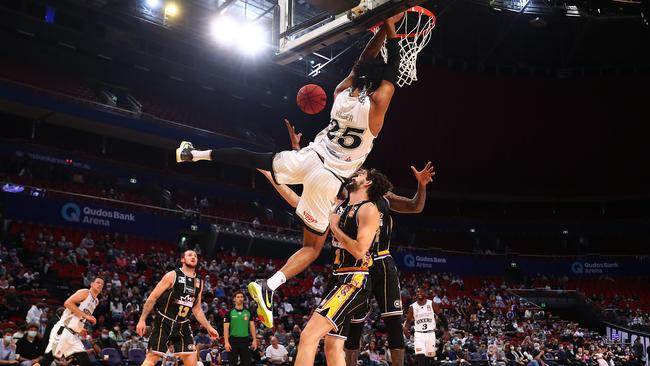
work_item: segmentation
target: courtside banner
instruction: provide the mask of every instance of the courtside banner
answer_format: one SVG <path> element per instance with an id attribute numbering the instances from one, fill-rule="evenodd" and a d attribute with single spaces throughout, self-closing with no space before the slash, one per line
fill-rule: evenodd
<path id="1" fill-rule="evenodd" d="M 128 208 L 116 208 L 85 201 L 50 199 L 21 194 L 15 194 L 3 192 L 0 196 L 0 200 L 4 207 L 5 218 L 10 219 L 61 226 L 110 232 L 116 232 L 168 240 L 176 240 L 177 232 L 182 229 L 189 227 L 190 223 L 175 216 L 162 216 L 145 213 Z"/>
<path id="2" fill-rule="evenodd" d="M 639 276 L 650 275 L 650 260 L 642 258 L 626 257 L 596 257 L 592 258 L 570 257 L 544 257 L 491 255 L 451 254 L 443 252 L 412 251 L 392 253 L 399 270 L 411 272 L 443 272 L 479 276 L 502 276 L 507 272 L 517 268 L 523 275 L 532 276 L 542 273 L 551 275 L 563 275 L 575 277 L 588 276 Z"/>

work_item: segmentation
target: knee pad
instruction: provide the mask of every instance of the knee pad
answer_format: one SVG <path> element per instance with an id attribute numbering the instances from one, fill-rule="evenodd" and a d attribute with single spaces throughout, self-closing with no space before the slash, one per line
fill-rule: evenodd
<path id="1" fill-rule="evenodd" d="M 390 349 L 404 349 L 405 347 L 402 325 L 400 322 L 401 318 L 400 316 L 390 316 L 382 318 L 385 324 L 387 329 L 387 333 L 388 343 Z"/>

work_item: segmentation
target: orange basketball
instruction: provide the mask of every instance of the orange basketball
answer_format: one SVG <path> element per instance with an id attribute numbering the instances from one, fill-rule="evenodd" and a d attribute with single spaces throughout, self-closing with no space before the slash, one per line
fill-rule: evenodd
<path id="1" fill-rule="evenodd" d="M 311 115 L 316 114 L 322 111 L 325 106 L 327 101 L 327 97 L 325 92 L 321 86 L 314 84 L 309 84 L 302 87 L 299 91 L 297 95 L 297 103 L 300 109 L 304 112 Z"/>

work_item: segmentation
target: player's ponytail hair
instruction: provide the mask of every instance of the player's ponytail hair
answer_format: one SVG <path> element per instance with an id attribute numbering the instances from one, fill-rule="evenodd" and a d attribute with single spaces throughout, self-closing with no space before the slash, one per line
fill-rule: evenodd
<path id="1" fill-rule="evenodd" d="M 386 66 L 385 62 L 380 58 L 369 59 L 359 60 L 354 66 L 352 70 L 353 72 L 353 76 L 352 85 L 353 89 L 358 89 L 366 95 L 370 95 L 374 90 L 378 88 L 382 80 Z"/>
<path id="2" fill-rule="evenodd" d="M 392 190 L 393 186 L 387 177 L 382 173 L 376 169 L 367 169 L 367 176 L 366 180 L 372 182 L 368 189 L 368 196 L 370 201 L 376 201 L 382 198 L 387 193 Z"/>

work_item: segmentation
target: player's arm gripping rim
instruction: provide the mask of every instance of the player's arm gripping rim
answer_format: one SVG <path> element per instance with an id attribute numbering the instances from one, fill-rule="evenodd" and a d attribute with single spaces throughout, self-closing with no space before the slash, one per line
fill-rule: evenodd
<path id="1" fill-rule="evenodd" d="M 87 297 L 90 290 L 86 289 L 80 289 L 68 298 L 64 303 L 64 307 L 68 309 L 77 317 L 89 321 L 92 325 L 96 325 L 96 320 L 94 316 L 85 313 L 79 309 L 78 305 Z"/>
<path id="2" fill-rule="evenodd" d="M 359 61 L 365 60 L 367 59 L 376 58 L 380 52 L 386 38 L 386 31 L 384 27 L 380 27 L 379 31 L 373 35 L 372 39 L 369 41 L 359 57 Z M 348 76 L 339 83 L 335 89 L 334 96 L 336 97 L 338 94 L 351 87 L 354 77 L 354 71 L 352 70 Z"/>
<path id="3" fill-rule="evenodd" d="M 334 212 L 330 216 L 330 229 L 335 238 L 339 241 L 343 248 L 358 260 L 363 259 L 367 253 L 375 237 L 377 229 L 380 223 L 380 215 L 377 207 L 373 204 L 367 204 L 360 207 L 357 215 L 358 223 L 358 229 L 356 239 L 351 238 L 341 230 L 339 226 L 340 216 Z"/>
<path id="4" fill-rule="evenodd" d="M 192 312 L 199 323 L 205 328 L 212 339 L 215 339 L 219 337 L 218 331 L 213 327 L 211 325 L 207 319 L 203 311 L 201 306 L 203 286 L 205 284 L 201 280 L 201 288 L 198 295 L 196 302 L 192 309 Z"/>
<path id="5" fill-rule="evenodd" d="M 418 187 L 415 195 L 411 198 L 409 198 L 389 192 L 384 196 L 389 200 L 390 210 L 401 213 L 420 213 L 424 208 L 426 200 L 426 187 L 431 182 L 436 173 L 432 165 L 429 161 L 424 168 L 418 171 L 414 166 L 410 166 L 418 183 Z"/>
<path id="6" fill-rule="evenodd" d="M 139 336 L 144 336 L 146 325 L 146 319 L 153 309 L 157 300 L 165 291 L 173 286 L 175 279 L 175 273 L 172 271 L 165 274 L 148 297 L 143 307 L 142 313 L 136 327 L 136 331 Z"/>

